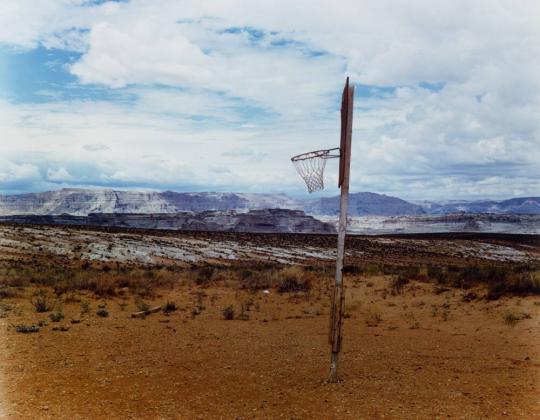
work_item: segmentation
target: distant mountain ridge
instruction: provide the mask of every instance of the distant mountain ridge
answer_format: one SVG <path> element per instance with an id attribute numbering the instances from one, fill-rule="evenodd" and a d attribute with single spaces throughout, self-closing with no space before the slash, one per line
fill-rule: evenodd
<path id="1" fill-rule="evenodd" d="M 419 203 L 427 213 L 434 215 L 440 215 L 456 213 L 484 213 L 507 214 L 540 214 L 540 197 L 519 197 L 500 201 L 490 200 L 466 201 L 449 201 L 444 203 L 426 202 Z"/>
<path id="2" fill-rule="evenodd" d="M 301 209 L 299 202 L 283 194 L 256 194 L 203 192 L 199 193 L 181 193 L 169 191 L 163 192 L 119 191 L 105 189 L 62 189 L 62 190 L 39 193 L 32 193 L 17 195 L 0 195 L 0 215 L 57 215 L 66 214 L 80 216 L 85 216 L 91 213 L 140 213 L 144 214 L 153 213 L 201 212 L 210 210 L 223 211 L 247 211 L 256 209 L 279 208 L 297 210 Z"/>
<path id="3" fill-rule="evenodd" d="M 119 191 L 110 189 L 63 189 L 56 191 L 10 195 L 0 195 L 0 216 L 17 215 L 63 215 L 86 216 L 91 213 L 115 213 L 166 214 L 183 212 L 226 211 L 243 212 L 273 208 L 305 211 L 308 215 L 321 216 L 337 216 L 339 209 L 339 196 L 310 199 L 296 199 L 283 194 L 231 193 L 209 192 L 172 192 Z M 515 198 L 501 201 L 488 200 L 478 201 L 450 201 L 443 203 L 430 202 L 412 203 L 396 197 L 368 192 L 350 193 L 349 202 L 349 216 L 375 215 L 392 217 L 397 216 L 440 215 L 463 212 L 470 213 L 528 214 L 540 214 L 540 197 Z"/>
<path id="4" fill-rule="evenodd" d="M 349 194 L 349 208 L 348 214 L 352 216 L 376 215 L 385 216 L 416 215 L 422 215 L 426 213 L 420 205 L 414 204 L 398 198 L 369 192 L 358 192 Z M 309 214 L 330 216 L 339 214 L 339 196 L 328 197 L 307 201 L 304 208 L 305 212 Z"/>

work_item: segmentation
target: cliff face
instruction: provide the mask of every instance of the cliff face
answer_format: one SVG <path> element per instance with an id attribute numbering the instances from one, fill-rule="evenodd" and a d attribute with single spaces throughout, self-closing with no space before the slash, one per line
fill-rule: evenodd
<path id="1" fill-rule="evenodd" d="M 337 216 L 339 212 L 339 196 L 311 199 L 297 199 L 282 194 L 229 193 L 207 192 L 180 193 L 169 191 L 164 192 L 120 191 L 100 189 L 64 189 L 57 191 L 40 193 L 0 196 L 0 215 L 57 215 L 66 214 L 84 216 L 93 213 L 118 213 L 169 214 L 183 212 L 227 211 L 246 212 L 251 210 L 276 209 L 302 210 L 307 214 L 318 216 Z M 395 197 L 367 192 L 350 193 L 349 202 L 349 216 L 406 216 L 441 215 L 464 212 L 470 213 L 521 214 L 540 214 L 540 198 L 536 197 L 517 198 L 501 201 L 486 200 L 480 201 L 452 201 L 443 203 L 427 202 L 416 204 Z"/>
<path id="2" fill-rule="evenodd" d="M 66 214 L 83 216 L 93 213 L 141 213 L 145 214 L 216 211 L 226 211 L 245 212 L 250 210 L 275 209 L 304 210 L 307 214 L 320 215 L 337 215 L 339 211 L 339 196 L 306 200 L 295 199 L 283 194 L 261 194 L 200 192 L 196 193 L 120 191 L 108 190 L 63 189 L 59 191 L 6 196 L 0 196 L 0 215 L 55 215 Z M 371 193 L 350 194 L 350 215 L 411 215 L 424 214 L 421 207 L 397 198 Z"/>
<path id="3" fill-rule="evenodd" d="M 118 212 L 166 213 L 176 211 L 175 206 L 162 198 L 160 193 L 151 192 L 71 189 L 64 189 L 58 191 L 6 196 L 0 196 L 0 215 L 26 215 L 30 214 L 43 215 L 58 215 L 62 214 L 79 215 L 85 215 L 95 212 L 105 212 L 109 213 Z"/>
<path id="4" fill-rule="evenodd" d="M 209 211 L 197 213 L 186 212 L 169 214 L 165 213 L 145 214 L 119 213 L 92 213 L 87 216 L 59 215 L 32 215 L 6 216 L 0 217 L 0 221 L 16 223 L 49 224 L 136 228 L 149 229 L 192 230 L 246 232 L 289 233 L 336 233 L 333 224 L 322 222 L 300 211 L 281 209 L 263 209 L 241 213 L 233 212 Z"/>

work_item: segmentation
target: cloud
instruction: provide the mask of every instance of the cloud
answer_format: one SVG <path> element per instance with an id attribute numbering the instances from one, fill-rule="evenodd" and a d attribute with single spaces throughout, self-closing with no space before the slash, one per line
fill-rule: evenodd
<path id="1" fill-rule="evenodd" d="M 215 2 L 156 0 L 134 0 L 130 2 L 35 2 L 20 0 L 0 4 L 0 43 L 15 49 L 28 49 L 42 46 L 77 52 L 75 59 L 61 67 L 77 77 L 76 88 L 89 92 L 97 87 L 116 95 L 69 100 L 44 86 L 40 96 L 51 101 L 40 104 L 0 102 L 0 125 L 4 158 L 18 166 L 17 155 L 45 174 L 48 168 L 64 168 L 73 178 L 70 182 L 162 188 L 179 187 L 300 192 L 303 187 L 288 159 L 293 154 L 337 145 L 340 90 L 346 73 L 357 83 L 352 170 L 353 189 L 391 193 L 408 198 L 456 198 L 473 196 L 540 195 L 540 76 L 540 4 L 522 1 L 517 8 L 504 1 L 422 1 L 396 2 L 346 1 L 339 4 L 327 1 L 264 2 L 241 0 L 223 3 Z M 327 193 L 335 193 L 336 164 L 328 163 Z"/>
<path id="2" fill-rule="evenodd" d="M 94 143 L 90 144 L 86 144 L 82 146 L 84 150 L 92 152 L 108 150 L 110 148 L 109 147 L 103 144 L 99 143 Z"/>
<path id="3" fill-rule="evenodd" d="M 70 66 L 70 71 L 79 78 L 82 83 L 105 85 L 116 89 L 130 85 L 161 85 L 182 87 L 190 86 L 245 99 L 256 105 L 285 115 L 290 114 L 295 115 L 302 114 L 306 108 L 315 109 L 326 108 L 322 97 L 331 93 L 334 83 L 329 83 L 330 75 L 340 71 L 343 66 L 341 60 L 329 57 L 308 57 L 300 50 L 293 48 L 266 47 L 253 43 L 241 32 L 221 32 L 214 26 L 198 28 L 195 35 L 191 33 L 193 29 L 186 29 L 169 16 L 162 15 L 149 18 L 142 16 L 130 19 L 120 19 L 114 23 L 100 23 L 93 26 L 88 36 L 88 50 L 80 60 Z M 283 90 L 293 86 L 301 94 L 294 96 L 283 96 Z M 309 71 L 314 67 L 318 68 L 316 72 Z"/>
<path id="4" fill-rule="evenodd" d="M 37 166 L 33 164 L 24 162 L 20 163 L 13 162 L 7 159 L 2 158 L 0 161 L 0 191 L 11 192 L 17 192 L 26 190 L 28 188 L 34 188 L 40 185 L 42 180 L 42 176 Z"/>
<path id="5" fill-rule="evenodd" d="M 4 162 L 2 165 L 2 169 L 0 172 L 0 182 L 4 184 L 17 183 L 36 180 L 41 178 L 38 168 L 34 165 L 26 163 L 16 164 L 9 162 Z"/>
<path id="6" fill-rule="evenodd" d="M 58 168 L 56 169 L 48 168 L 47 173 L 47 180 L 51 182 L 61 182 L 59 183 L 73 181 L 74 177 L 64 168 Z"/>

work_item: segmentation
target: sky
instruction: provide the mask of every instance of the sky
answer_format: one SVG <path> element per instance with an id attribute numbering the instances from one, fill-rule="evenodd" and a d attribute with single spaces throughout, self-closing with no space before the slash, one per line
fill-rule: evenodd
<path id="1" fill-rule="evenodd" d="M 289 157 L 303 152 L 339 146 L 339 108 L 344 78 L 349 75 L 356 88 L 353 129 L 351 191 L 373 191 L 412 200 L 481 199 L 540 195 L 540 2 L 512 0 L 385 1 L 249 0 L 141 0 L 119 1 L 57 0 L 0 0 L 0 195 L 74 187 L 188 191 L 282 192 L 296 196 L 308 194 Z M 337 195 L 337 161 L 328 161 L 325 174 L 327 188 L 317 195 Z"/>

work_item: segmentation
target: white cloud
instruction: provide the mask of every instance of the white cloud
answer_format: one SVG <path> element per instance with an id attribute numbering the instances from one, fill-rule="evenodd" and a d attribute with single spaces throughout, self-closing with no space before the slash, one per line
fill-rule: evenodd
<path id="1" fill-rule="evenodd" d="M 66 182 L 73 181 L 74 177 L 64 168 L 61 167 L 56 169 L 48 168 L 47 171 L 47 180 L 53 182 Z"/>
<path id="2" fill-rule="evenodd" d="M 12 184 L 38 180 L 41 179 L 41 176 L 37 167 L 37 166 L 31 164 L 25 163 L 18 164 L 7 161 L 2 163 L 2 168 L 0 171 L 0 183 L 10 185 L 8 184 Z"/>
<path id="3" fill-rule="evenodd" d="M 40 44 L 79 51 L 84 54 L 69 68 L 82 84 L 95 84 L 131 95 L 134 102 L 80 101 L 30 105 L 0 103 L 3 154 L 8 157 L 24 156 L 27 163 L 45 169 L 51 161 L 81 182 L 168 185 L 197 185 L 208 188 L 299 191 L 302 186 L 288 160 L 289 155 L 337 144 L 339 90 L 346 72 L 359 84 L 392 87 L 375 95 L 358 95 L 355 116 L 353 182 L 355 190 L 374 190 L 411 198 L 524 195 L 540 194 L 540 119 L 540 4 L 533 1 L 419 1 L 397 2 L 348 1 L 342 3 L 309 0 L 265 2 L 242 0 L 219 2 L 148 0 L 82 6 L 83 1 L 36 2 L 20 0 L 0 4 L 0 43 L 28 49 Z M 75 162 L 92 169 L 86 179 L 69 165 Z M 328 165 L 328 185 L 334 185 L 335 167 Z M 422 83 L 435 84 L 433 89 L 421 88 Z M 226 28 L 245 28 L 226 32 Z"/>
<path id="4" fill-rule="evenodd" d="M 84 149 L 91 152 L 104 151 L 109 149 L 109 147 L 101 143 L 94 143 L 90 144 L 86 144 L 82 146 L 83 148 Z"/>

